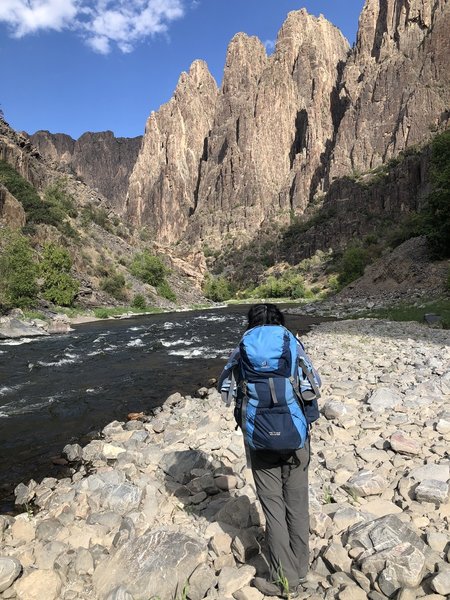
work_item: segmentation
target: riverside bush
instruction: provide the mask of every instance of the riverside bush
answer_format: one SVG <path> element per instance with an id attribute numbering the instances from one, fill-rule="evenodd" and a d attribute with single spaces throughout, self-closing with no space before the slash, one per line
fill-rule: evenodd
<path id="1" fill-rule="evenodd" d="M 355 245 L 347 247 L 342 256 L 338 266 L 338 284 L 343 287 L 362 276 L 364 273 L 365 268 L 370 262 L 370 255 L 368 249 Z"/>
<path id="2" fill-rule="evenodd" d="M 37 298 L 38 291 L 37 280 L 38 268 L 33 256 L 33 252 L 29 240 L 21 234 L 7 230 L 0 230 L 0 311 L 3 312 L 13 307 L 26 308 L 34 305 Z"/>
<path id="3" fill-rule="evenodd" d="M 243 297 L 258 298 L 290 298 L 294 299 L 307 298 L 312 298 L 314 295 L 306 286 L 303 278 L 296 269 L 287 269 L 280 275 L 270 275 L 259 285 L 253 289 L 245 290 Z"/>
<path id="4" fill-rule="evenodd" d="M 176 295 L 166 280 L 163 280 L 156 288 L 158 295 L 170 301 L 175 302 L 176 302 Z"/>
<path id="5" fill-rule="evenodd" d="M 132 307 L 136 309 L 145 310 L 147 306 L 146 303 L 144 296 L 141 294 L 136 294 L 133 299 L 132 302 Z"/>
<path id="6" fill-rule="evenodd" d="M 116 299 L 123 302 L 126 298 L 125 285 L 125 277 L 121 274 L 113 273 L 103 278 L 100 285 L 101 289 Z"/>
<path id="7" fill-rule="evenodd" d="M 53 243 L 49 243 L 44 245 L 41 262 L 39 266 L 39 270 L 43 281 L 42 286 L 42 290 L 44 298 L 51 302 L 61 306 L 71 306 L 79 290 L 79 282 L 71 276 L 70 272 L 72 265 L 72 260 L 68 251 L 64 248 Z"/>
<path id="8" fill-rule="evenodd" d="M 135 254 L 130 265 L 130 272 L 136 277 L 145 283 L 156 287 L 160 285 L 165 281 L 165 277 L 168 271 L 167 268 L 159 257 L 150 253 L 149 251 L 145 250 L 143 252 Z"/>
<path id="9" fill-rule="evenodd" d="M 226 278 L 222 276 L 214 277 L 208 276 L 205 280 L 203 286 L 203 293 L 205 297 L 215 302 L 222 302 L 228 300 L 233 296 L 230 284 Z"/>

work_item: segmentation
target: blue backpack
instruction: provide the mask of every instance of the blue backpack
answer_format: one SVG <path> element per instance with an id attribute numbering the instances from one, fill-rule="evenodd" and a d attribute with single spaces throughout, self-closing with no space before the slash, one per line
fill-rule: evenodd
<path id="1" fill-rule="evenodd" d="M 239 345 L 239 357 L 234 365 L 230 365 L 237 386 L 236 397 L 235 418 L 243 432 L 246 445 L 254 450 L 270 450 L 282 453 L 289 452 L 303 447 L 307 439 L 309 425 L 319 417 L 317 400 L 320 395 L 319 382 L 301 344 L 293 334 L 282 326 L 274 325 L 256 326 L 245 333 Z M 233 381 L 229 391 L 231 396 Z"/>

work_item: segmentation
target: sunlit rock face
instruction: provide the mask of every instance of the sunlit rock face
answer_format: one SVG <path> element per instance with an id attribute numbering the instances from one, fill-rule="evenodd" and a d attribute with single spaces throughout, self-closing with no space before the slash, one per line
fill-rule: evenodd
<path id="1" fill-rule="evenodd" d="M 290 13 L 279 33 L 274 54 L 268 57 L 262 43 L 256 38 L 240 34 L 234 37 L 228 49 L 221 93 L 211 133 L 208 139 L 207 152 L 202 161 L 197 208 L 189 232 L 192 237 L 210 238 L 211 243 L 224 233 L 245 238 L 247 232 L 255 232 L 268 216 L 286 222 L 291 211 L 303 211 L 309 200 L 311 184 L 315 188 L 320 176 L 325 149 L 334 136 L 333 95 L 339 69 L 348 52 L 348 43 L 339 31 L 322 17 L 316 18 L 302 10 Z"/>
<path id="2" fill-rule="evenodd" d="M 287 224 L 294 215 L 302 214 L 312 201 L 319 202 L 338 177 L 372 169 L 409 147 L 424 142 L 447 123 L 450 103 L 450 3 L 444 0 L 367 0 L 360 16 L 357 42 L 352 50 L 340 31 L 323 17 L 310 16 L 304 9 L 289 13 L 279 32 L 274 51 L 270 56 L 259 39 L 239 32 L 228 45 L 222 84 L 219 89 L 203 60 L 194 62 L 187 73 L 182 73 L 172 98 L 148 118 L 144 138 L 125 141 L 114 138 L 110 132 L 83 135 L 77 142 L 66 136 L 40 132 L 31 138 L 43 155 L 64 164 L 110 200 L 114 208 L 135 226 L 147 228 L 151 238 L 164 245 L 187 241 L 186 251 L 198 252 L 201 245 L 219 249 L 227 240 L 239 245 L 257 236 L 261 226 Z"/>
<path id="3" fill-rule="evenodd" d="M 357 42 L 345 67 L 340 85 L 340 97 L 348 106 L 339 127 L 330 167 L 331 178 L 355 171 L 363 171 L 377 166 L 410 146 L 424 141 L 448 120 L 450 99 L 450 4 L 444 0 L 367 0 L 360 17 Z"/>
<path id="4" fill-rule="evenodd" d="M 204 61 L 194 61 L 188 73 L 182 73 L 172 99 L 149 117 L 140 153 L 131 176 L 126 209 L 126 215 L 137 226 L 147 226 L 157 240 L 170 243 L 179 240 L 186 229 L 190 215 L 195 211 L 198 193 L 201 159 L 206 150 L 206 141 L 213 124 L 218 94 L 217 86 Z"/>

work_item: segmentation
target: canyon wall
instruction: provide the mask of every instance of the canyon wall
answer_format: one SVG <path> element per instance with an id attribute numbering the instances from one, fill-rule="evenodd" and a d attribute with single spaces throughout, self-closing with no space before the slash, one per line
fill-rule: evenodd
<path id="1" fill-rule="evenodd" d="M 111 131 L 94 133 L 88 132 L 84 134 L 77 140 L 72 139 L 69 135 L 59 133 L 53 134 L 47 131 L 39 131 L 30 136 L 30 141 L 46 159 L 73 174 L 107 198 L 114 210 L 120 214 L 124 212 L 126 199 L 129 183 L 129 178 L 139 153 L 142 137 L 128 138 L 116 138 Z"/>
<path id="2" fill-rule="evenodd" d="M 269 55 L 260 40 L 240 32 L 231 40 L 226 57 L 222 85 L 218 88 L 204 61 L 194 61 L 188 73 L 182 73 L 172 98 L 148 119 L 143 140 L 117 141 L 110 132 L 84 135 L 76 143 L 67 136 L 39 132 L 31 138 L 44 155 L 69 165 L 75 173 L 108 197 L 117 211 L 137 227 L 146 227 L 155 241 L 167 245 L 183 241 L 188 249 L 221 248 L 224 244 L 241 245 L 258 236 L 259 228 L 286 224 L 315 204 L 319 205 L 336 179 L 371 170 L 407 148 L 421 144 L 448 124 L 450 97 L 450 3 L 446 0 L 367 0 L 360 16 L 356 45 L 351 49 L 340 31 L 323 17 L 313 17 L 304 9 L 289 13 L 279 32 L 273 54 Z"/>

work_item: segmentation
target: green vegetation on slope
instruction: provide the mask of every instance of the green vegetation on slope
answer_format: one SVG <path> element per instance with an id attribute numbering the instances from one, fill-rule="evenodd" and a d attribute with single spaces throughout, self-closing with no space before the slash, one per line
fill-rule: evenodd
<path id="1" fill-rule="evenodd" d="M 33 186 L 26 180 L 12 167 L 5 160 L 0 160 L 0 181 L 8 190 L 22 205 L 26 214 L 26 231 L 32 234 L 34 226 L 41 223 L 55 226 L 63 233 L 71 237 L 75 237 L 75 232 L 67 220 L 67 216 L 75 217 L 76 213 L 73 198 L 66 192 L 64 180 L 60 180 L 50 185 L 45 192 L 42 200 Z"/>
<path id="2" fill-rule="evenodd" d="M 37 298 L 38 290 L 37 280 L 38 268 L 29 240 L 17 232 L 13 232 L 5 229 L 0 229 L 0 313 L 15 307 L 22 308 L 33 306 Z"/>
<path id="3" fill-rule="evenodd" d="M 42 285 L 42 290 L 44 298 L 53 303 L 60 306 L 71 306 L 79 290 L 79 282 L 71 276 L 70 272 L 72 265 L 72 259 L 66 249 L 53 243 L 44 244 L 39 270 L 43 280 Z"/>
<path id="4" fill-rule="evenodd" d="M 130 272 L 141 281 L 155 287 L 159 295 L 173 302 L 176 302 L 176 296 L 166 279 L 166 276 L 170 271 L 165 265 L 159 256 L 151 254 L 147 249 L 143 251 L 135 254 L 130 265 Z"/>

